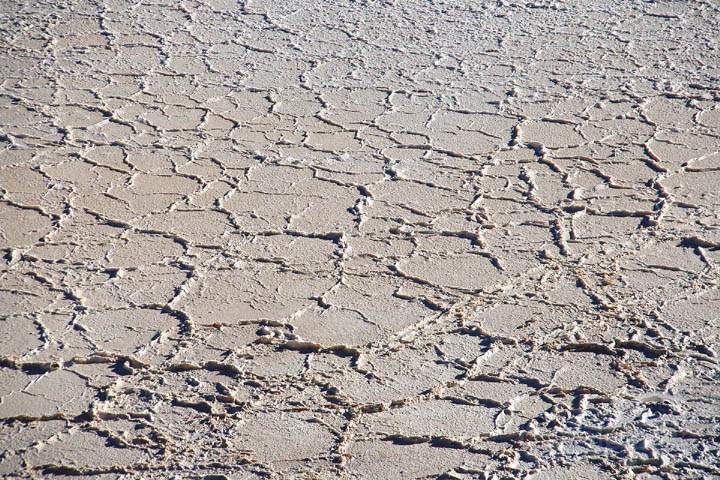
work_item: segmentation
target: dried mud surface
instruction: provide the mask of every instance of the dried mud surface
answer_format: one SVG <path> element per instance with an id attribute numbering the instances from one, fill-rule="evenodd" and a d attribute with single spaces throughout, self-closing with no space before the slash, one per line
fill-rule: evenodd
<path id="1" fill-rule="evenodd" d="M 19 2 L 0 0 L 0 181 L 0 475 L 10 478 L 136 478 L 609 479 L 720 478 L 720 370 L 717 365 L 720 322 L 720 80 L 717 26 L 720 8 L 714 1 L 656 3 L 616 1 L 378 2 L 267 1 Z"/>

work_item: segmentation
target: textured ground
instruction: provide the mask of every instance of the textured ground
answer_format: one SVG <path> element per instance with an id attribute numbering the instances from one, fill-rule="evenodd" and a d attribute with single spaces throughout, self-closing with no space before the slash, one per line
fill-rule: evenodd
<path id="1" fill-rule="evenodd" d="M 712 1 L 658 3 L 603 0 L 563 2 L 324 2 L 320 1 L 32 2 L 0 0 L 0 474 L 8 477 L 205 478 L 531 479 L 720 478 L 720 289 L 720 86 L 719 3 Z"/>

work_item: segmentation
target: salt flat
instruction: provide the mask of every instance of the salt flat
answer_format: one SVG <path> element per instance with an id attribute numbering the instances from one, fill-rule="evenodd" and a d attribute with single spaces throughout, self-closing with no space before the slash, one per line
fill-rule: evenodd
<path id="1" fill-rule="evenodd" d="M 162 478 L 533 479 L 720 479 L 720 276 L 720 5 L 715 1 L 385 1 L 90 1 L 52 2 L 0 0 L 0 476 L 16 478 L 158 479 Z"/>

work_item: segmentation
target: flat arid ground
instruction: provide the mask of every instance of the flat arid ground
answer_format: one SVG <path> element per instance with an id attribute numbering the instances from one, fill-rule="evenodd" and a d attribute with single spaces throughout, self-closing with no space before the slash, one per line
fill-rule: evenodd
<path id="1" fill-rule="evenodd" d="M 720 5 L 717 1 L 667 2 L 606 0 L 445 2 L 439 1 L 92 1 L 46 2 L 0 0 L 0 474 L 3 478 L 200 479 L 720 479 Z"/>

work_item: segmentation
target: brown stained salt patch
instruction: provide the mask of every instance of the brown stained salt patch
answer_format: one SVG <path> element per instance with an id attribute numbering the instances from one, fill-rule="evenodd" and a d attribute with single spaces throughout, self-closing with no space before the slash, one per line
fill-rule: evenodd
<path id="1" fill-rule="evenodd" d="M 585 142 L 582 136 L 576 131 L 574 124 L 570 123 L 551 121 L 542 121 L 540 122 L 530 122 L 522 128 L 523 138 L 532 148 L 532 144 L 536 144 L 543 145 L 548 148 L 566 147 L 579 145 Z"/>
<path id="2" fill-rule="evenodd" d="M 134 464 L 140 464 L 148 460 L 148 455 L 140 449 L 126 448 L 117 448 L 110 439 L 98 432 L 91 432 L 75 431 L 68 434 L 62 434 L 28 454 L 28 463 L 41 471 L 46 471 L 50 474 L 55 473 L 77 473 L 99 471 L 130 467 Z"/>
<path id="3" fill-rule="evenodd" d="M 397 291 L 404 283 L 381 278 L 369 279 L 350 277 L 345 283 L 323 297 L 325 303 L 334 308 L 354 312 L 361 316 L 365 322 L 376 326 L 378 333 L 382 331 L 386 335 L 399 331 L 425 317 L 434 314 L 432 310 L 422 303 L 420 299 L 413 301 L 409 298 L 405 298 Z"/>
<path id="4" fill-rule="evenodd" d="M 9 318 L 19 313 L 24 313 L 29 314 L 41 312 L 63 296 L 44 280 L 10 270 L 0 272 L 0 277 L 3 287 L 0 293 L 2 300 L 0 303 L 0 314 Z"/>
<path id="5" fill-rule="evenodd" d="M 312 421 L 312 417 L 300 414 L 286 414 L 260 413 L 242 423 L 244 432 L 242 444 L 250 451 L 255 460 L 261 463 L 276 463 L 283 464 L 285 468 L 294 464 L 301 464 L 309 460 L 317 459 L 327 454 L 333 442 L 333 435 L 321 425 Z"/>
<path id="6" fill-rule="evenodd" d="M 500 283 L 506 278 L 489 259 L 479 255 L 465 255 L 456 257 L 442 258 L 414 258 L 401 262 L 398 266 L 398 271 L 404 276 L 437 286 L 441 288 L 452 288 L 472 291 L 495 286 Z"/>
<path id="7" fill-rule="evenodd" d="M 202 244 L 215 245 L 222 242 L 222 234 L 227 231 L 229 224 L 227 214 L 214 211 L 207 212 L 193 209 L 194 210 L 177 210 L 152 214 L 138 222 L 138 227 L 160 233 L 164 232 L 181 237 L 181 241 L 191 237 L 197 239 Z"/>
<path id="8" fill-rule="evenodd" d="M 200 323 L 207 324 L 218 322 L 232 325 L 247 320 L 269 319 L 276 321 L 282 321 L 289 318 L 294 312 L 316 303 L 312 298 L 320 295 L 336 282 L 331 278 L 318 278 L 311 274 L 286 270 L 277 271 L 272 265 L 259 264 L 251 266 L 241 266 L 210 273 L 189 290 L 189 294 L 179 301 L 178 306 L 186 311 Z"/>
<path id="9" fill-rule="evenodd" d="M 567 391 L 580 390 L 586 389 L 599 392 L 606 395 L 616 393 L 624 387 L 626 383 L 623 375 L 615 370 L 612 366 L 603 361 L 603 358 L 594 353 L 565 353 L 559 354 L 539 353 L 528 362 L 527 369 L 528 376 L 537 380 L 543 384 L 557 387 Z M 592 371 L 592 375 L 587 374 Z"/>
<path id="10" fill-rule="evenodd" d="M 32 375 L 29 380 L 21 387 L 3 396 L 3 400 L 0 406 L 0 417 L 5 419 L 22 418 L 35 418 L 52 417 L 58 415 L 71 417 L 83 413 L 89 406 L 94 396 L 92 392 L 88 390 L 86 380 L 76 374 L 66 370 L 59 370 L 41 374 Z M 16 382 L 10 381 L 10 385 Z"/>
<path id="11" fill-rule="evenodd" d="M 613 478 L 609 473 L 605 472 L 597 466 L 590 463 L 583 462 L 575 465 L 559 466 L 539 472 L 530 477 L 533 480 L 568 480 L 581 477 L 590 480 L 604 480 Z"/>
<path id="12" fill-rule="evenodd" d="M 715 109 L 703 111 L 699 116 L 698 120 L 701 125 L 711 128 L 718 128 L 720 125 L 720 110 L 716 108 Z"/>
<path id="13" fill-rule="evenodd" d="M 383 337 L 383 331 L 378 325 L 371 321 L 360 311 L 346 310 L 330 307 L 324 309 L 316 308 L 308 309 L 293 318 L 292 323 L 303 339 L 320 344 L 329 346 L 346 344 L 351 345 L 363 345 Z"/>
<path id="14" fill-rule="evenodd" d="M 43 344 L 39 336 L 38 326 L 32 322 L 28 322 L 26 318 L 8 315 L 0 320 L 0 348 L 6 355 L 15 356 L 21 356 L 29 353 Z"/>
<path id="15" fill-rule="evenodd" d="M 78 271 L 74 276 L 80 278 L 78 291 L 79 295 L 85 299 L 85 304 L 91 308 L 121 308 L 147 304 L 155 307 L 162 306 L 171 301 L 176 293 L 175 285 L 181 283 L 187 278 L 187 274 L 176 267 L 162 266 L 150 266 L 136 270 L 132 269 L 122 273 L 111 270 L 86 274 Z"/>
<path id="16" fill-rule="evenodd" d="M 413 445 L 395 445 L 389 442 L 384 443 L 361 440 L 353 444 L 350 450 L 352 456 L 348 464 L 348 469 L 351 474 L 387 478 L 417 478 L 427 475 L 441 475 L 455 466 L 462 466 L 468 464 L 477 466 L 477 471 L 481 471 L 479 467 L 487 462 L 487 456 L 469 453 L 463 450 L 442 449 L 433 447 L 425 443 Z"/>
<path id="17" fill-rule="evenodd" d="M 168 336 L 176 336 L 181 327 L 177 319 L 167 314 L 152 310 L 132 309 L 101 312 L 84 315 L 78 319 L 87 336 L 97 349 L 120 355 L 135 355 L 141 358 L 159 344 L 168 339 Z"/>
<path id="18" fill-rule="evenodd" d="M 720 194 L 718 191 L 718 185 L 720 181 L 720 170 L 714 171 L 688 172 L 682 175 L 673 176 L 663 180 L 663 185 L 667 188 L 669 192 L 676 200 L 696 205 L 708 205 L 717 206 L 720 202 Z M 703 167 L 696 167 L 697 162 L 693 162 L 693 166 L 697 168 Z M 707 162 L 712 164 L 715 162 Z"/>
<path id="19" fill-rule="evenodd" d="M 663 319 L 675 328 L 681 329 L 697 339 L 704 338 L 703 342 L 714 350 L 720 347 L 720 340 L 718 332 L 720 327 L 720 317 L 717 310 L 720 299 L 715 291 L 710 291 L 694 297 L 670 300 L 666 306 L 661 310 L 660 314 Z"/>
<path id="20" fill-rule="evenodd" d="M 120 268 L 129 266 L 138 267 L 161 263 L 168 259 L 175 258 L 183 254 L 183 246 L 175 240 L 161 235 L 152 235 L 135 233 L 126 235 L 116 241 L 110 248 L 107 254 L 107 258 L 109 259 L 108 266 Z"/>
<path id="21" fill-rule="evenodd" d="M 462 208 L 468 204 L 463 201 L 466 196 L 469 204 L 471 199 L 466 191 L 458 197 L 450 191 L 440 188 L 432 184 L 425 184 L 402 180 L 397 181 L 385 182 L 373 187 L 370 190 L 377 202 L 377 206 L 373 206 L 371 212 L 381 215 L 386 211 L 406 211 L 410 214 L 424 214 L 428 215 L 439 212 L 445 209 Z"/>
<path id="22" fill-rule="evenodd" d="M 51 218 L 34 209 L 20 208 L 4 203 L 0 203 L 0 235 L 0 248 L 27 247 L 32 245 L 39 240 L 52 231 L 53 222 Z"/>
<path id="23" fill-rule="evenodd" d="M 493 412 L 488 412 L 488 408 L 480 406 L 456 404 L 451 408 L 447 407 L 446 401 L 428 401 L 369 415 L 365 417 L 363 422 L 369 430 L 382 432 L 388 435 L 401 434 L 410 437 L 429 437 L 433 436 L 442 437 L 469 438 L 489 433 L 493 430 Z"/>

